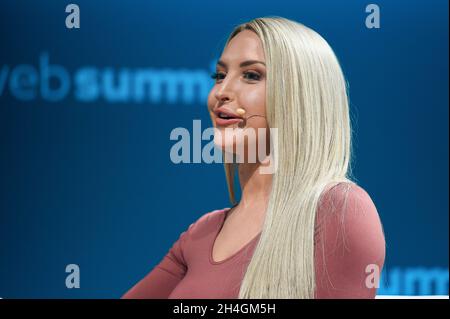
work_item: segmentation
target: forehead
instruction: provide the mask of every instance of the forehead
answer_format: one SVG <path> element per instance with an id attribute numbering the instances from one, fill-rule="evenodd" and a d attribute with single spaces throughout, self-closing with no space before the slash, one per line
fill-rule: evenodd
<path id="1" fill-rule="evenodd" d="M 228 44 L 225 48 L 221 56 L 221 60 L 227 63 L 237 63 L 244 60 L 257 60 L 265 62 L 264 57 L 264 53 L 263 49 L 262 44 L 259 38 L 253 31 L 247 30 L 243 30 L 234 37 Z"/>

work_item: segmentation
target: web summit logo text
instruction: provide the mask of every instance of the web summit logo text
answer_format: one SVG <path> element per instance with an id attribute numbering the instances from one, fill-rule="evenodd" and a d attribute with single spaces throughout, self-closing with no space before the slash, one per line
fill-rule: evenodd
<path id="1" fill-rule="evenodd" d="M 39 55 L 37 66 L 26 64 L 22 64 L 12 67 L 8 65 L 3 65 L 0 70 L 0 98 L 6 98 L 8 89 L 10 96 L 22 101 L 34 101 L 39 99 L 43 101 L 58 102 L 66 98 L 72 98 L 80 102 L 91 102 L 101 100 L 112 103 L 173 103 L 182 104 L 205 103 L 213 83 L 207 71 L 200 69 L 195 70 L 181 69 L 177 70 L 169 69 L 140 68 L 134 69 L 125 68 L 115 69 L 110 67 L 98 68 L 89 66 L 81 67 L 73 72 L 73 76 L 64 66 L 51 63 L 47 51 Z"/>

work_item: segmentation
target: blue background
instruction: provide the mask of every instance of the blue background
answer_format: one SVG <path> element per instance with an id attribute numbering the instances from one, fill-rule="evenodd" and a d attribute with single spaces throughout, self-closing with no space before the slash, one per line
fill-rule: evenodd
<path id="1" fill-rule="evenodd" d="M 227 1 L 220 4 L 210 1 L 76 1 L 81 10 L 81 29 L 67 29 L 65 25 L 67 1 L 2 1 L 0 7 L 0 75 L 0 126 L 0 298 L 118 298 L 159 262 L 182 231 L 208 211 L 230 206 L 222 164 L 173 164 L 168 153 L 175 142 L 168 137 L 176 126 L 191 129 L 193 119 L 201 119 L 203 128 L 210 125 L 205 99 L 197 98 L 191 103 L 184 101 L 180 94 L 166 94 L 154 101 L 112 100 L 101 94 L 84 101 L 78 93 L 74 76 L 81 68 L 90 67 L 101 73 L 110 70 L 114 74 L 141 69 L 201 71 L 210 75 L 212 61 L 220 56 L 225 41 L 234 26 L 256 17 L 275 15 L 299 21 L 320 33 L 335 50 L 350 86 L 355 152 L 354 172 L 358 182 L 371 196 L 382 219 L 387 243 L 384 283 L 391 294 L 422 294 L 443 292 L 413 284 L 417 290 L 411 291 L 411 272 L 423 277 L 433 270 L 448 274 L 448 16 L 448 1 L 377 1 L 381 11 L 381 29 L 365 28 L 367 1 Z M 56 101 L 50 101 L 39 79 L 34 89 L 26 89 L 28 96 L 17 88 L 15 69 L 21 65 L 31 66 L 38 77 L 43 75 L 39 60 L 46 57 L 50 65 L 63 67 L 70 81 L 67 93 Z M 67 290 L 65 266 L 76 263 L 81 269 L 81 288 Z"/>

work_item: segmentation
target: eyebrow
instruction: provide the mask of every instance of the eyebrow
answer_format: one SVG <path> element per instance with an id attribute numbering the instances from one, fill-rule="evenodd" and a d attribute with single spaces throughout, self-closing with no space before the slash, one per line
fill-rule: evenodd
<path id="1" fill-rule="evenodd" d="M 254 64 L 258 63 L 263 65 L 266 66 L 264 62 L 256 60 L 248 60 L 243 62 L 238 66 L 243 67 Z M 217 65 L 219 65 L 225 68 L 227 68 L 227 64 L 221 60 L 220 59 L 217 63 Z"/>

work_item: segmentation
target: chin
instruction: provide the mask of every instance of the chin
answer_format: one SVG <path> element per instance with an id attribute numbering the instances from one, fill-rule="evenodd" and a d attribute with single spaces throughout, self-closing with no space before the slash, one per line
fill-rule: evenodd
<path id="1" fill-rule="evenodd" d="M 229 141 L 224 141 L 222 136 L 214 136 L 214 142 L 215 146 L 223 152 L 231 152 L 234 154 L 236 154 L 236 150 L 238 147 L 242 147 L 242 145 L 241 144 L 231 140 Z"/>

